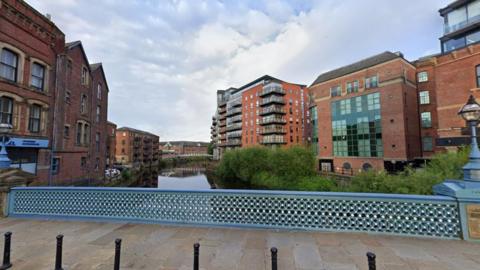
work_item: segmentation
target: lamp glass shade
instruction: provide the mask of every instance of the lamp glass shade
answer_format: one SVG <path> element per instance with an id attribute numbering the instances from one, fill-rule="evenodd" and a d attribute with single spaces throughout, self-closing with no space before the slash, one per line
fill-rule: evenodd
<path id="1" fill-rule="evenodd" d="M 480 118 L 480 104 L 477 103 L 473 97 L 471 95 L 467 103 L 462 107 L 458 113 L 464 120 L 469 121 L 478 121 Z"/>
<path id="2" fill-rule="evenodd" d="M 5 134 L 10 132 L 13 128 L 13 126 L 9 124 L 4 123 L 0 123 L 0 134 Z"/>

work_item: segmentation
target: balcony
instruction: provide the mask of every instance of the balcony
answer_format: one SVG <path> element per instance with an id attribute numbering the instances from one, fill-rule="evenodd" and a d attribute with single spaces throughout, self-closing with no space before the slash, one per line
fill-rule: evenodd
<path id="1" fill-rule="evenodd" d="M 229 139 L 240 138 L 242 137 L 242 133 L 241 131 L 239 132 L 234 132 L 227 134 L 227 138 Z"/>
<path id="2" fill-rule="evenodd" d="M 221 127 L 223 128 L 220 128 L 219 132 L 220 134 L 224 134 L 226 132 L 226 128 L 225 127 Z"/>
<path id="3" fill-rule="evenodd" d="M 226 113 L 227 110 L 226 107 L 222 107 L 224 108 L 220 108 L 218 111 L 219 114 L 223 114 Z"/>
<path id="4" fill-rule="evenodd" d="M 238 116 L 230 117 L 227 119 L 228 124 L 232 123 L 241 122 L 242 120 L 242 115 L 236 115 Z"/>
<path id="5" fill-rule="evenodd" d="M 238 115 L 236 114 L 241 114 L 242 112 L 242 107 L 236 107 L 238 108 L 233 108 L 229 110 L 228 110 L 226 115 L 229 116 Z"/>
<path id="6" fill-rule="evenodd" d="M 259 124 L 261 125 L 276 124 L 286 124 L 287 120 L 280 117 L 263 117 L 265 118 L 261 119 Z"/>
<path id="7" fill-rule="evenodd" d="M 241 98 L 240 98 L 236 100 L 228 103 L 227 106 L 228 109 L 235 107 L 239 107 L 240 106 L 241 108 L 242 103 Z"/>
<path id="8" fill-rule="evenodd" d="M 225 127 L 226 126 L 226 122 L 227 121 L 224 120 L 220 121 L 219 126 L 220 127 Z"/>
<path id="9" fill-rule="evenodd" d="M 272 97 L 266 98 L 265 98 L 261 101 L 260 105 L 263 106 L 270 104 L 275 104 L 273 103 L 280 104 L 285 104 L 284 98 L 283 97 L 273 96 Z"/>
<path id="10" fill-rule="evenodd" d="M 273 135 L 275 136 L 266 136 L 262 138 L 261 143 L 264 144 L 285 144 L 287 143 L 283 136 Z"/>
<path id="11" fill-rule="evenodd" d="M 242 123 L 237 123 L 233 124 L 229 126 L 227 126 L 226 131 L 241 130 L 242 128 Z"/>
<path id="12" fill-rule="evenodd" d="M 260 97 L 272 94 L 284 95 L 286 94 L 285 90 L 283 90 L 281 85 L 277 84 L 270 84 L 266 86 L 265 85 L 263 89 L 259 94 Z"/>
<path id="13" fill-rule="evenodd" d="M 242 142 L 240 139 L 236 139 L 232 140 L 229 140 L 224 144 L 228 147 L 237 146 L 241 146 Z"/>
<path id="14" fill-rule="evenodd" d="M 281 106 L 277 106 L 273 105 L 273 106 L 266 107 L 264 108 L 260 111 L 260 115 L 277 114 L 286 114 L 285 110 Z"/>
<path id="15" fill-rule="evenodd" d="M 286 130 L 282 127 L 278 127 L 275 126 L 271 127 L 266 127 L 262 129 L 260 133 L 263 135 L 272 134 L 286 134 Z"/>
<path id="16" fill-rule="evenodd" d="M 467 28 L 475 24 L 480 23 L 480 15 L 476 15 L 478 16 L 474 16 L 454 25 L 450 25 L 446 24 L 444 26 L 444 35 L 448 35 L 449 34 L 457 31 L 461 29 Z"/>

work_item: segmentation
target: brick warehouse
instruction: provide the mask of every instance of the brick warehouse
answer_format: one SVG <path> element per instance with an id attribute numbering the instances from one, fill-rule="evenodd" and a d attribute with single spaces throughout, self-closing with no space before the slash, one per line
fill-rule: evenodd
<path id="1" fill-rule="evenodd" d="M 56 183 L 99 178 L 103 177 L 106 160 L 106 131 L 108 95 L 108 88 L 101 64 L 90 65 L 80 42 L 69 43 L 65 44 L 65 36 L 48 17 L 44 16 L 23 1 L 15 0 L 1 0 L 0 5 L 0 45 L 1 59 L 0 68 L 1 122 L 14 125 L 7 149 L 14 166 L 37 175 L 40 181 Z"/>
<path id="2" fill-rule="evenodd" d="M 277 146 L 286 146 L 305 143 L 304 133 L 308 111 L 307 104 L 308 96 L 304 85 L 290 83 L 265 75 L 239 88 L 232 88 L 217 91 L 217 111 L 212 120 L 211 137 L 215 146 L 214 157 L 219 158 L 224 151 L 240 147 L 247 147 L 256 145 Z"/>
<path id="3" fill-rule="evenodd" d="M 160 137 L 154 134 L 148 132 L 127 127 L 123 127 L 116 130 L 116 150 L 115 158 L 117 163 L 127 167 L 150 167 L 155 165 L 159 159 L 159 145 Z"/>

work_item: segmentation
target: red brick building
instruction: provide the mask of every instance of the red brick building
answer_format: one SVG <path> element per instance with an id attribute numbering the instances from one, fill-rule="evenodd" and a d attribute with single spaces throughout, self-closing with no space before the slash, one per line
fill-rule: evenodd
<path id="1" fill-rule="evenodd" d="M 171 157 L 180 155 L 191 156 L 200 156 L 208 154 L 208 143 L 204 142 L 186 141 L 171 141 L 167 142 L 160 142 L 160 150 L 162 153 L 162 157 Z"/>
<path id="2" fill-rule="evenodd" d="M 312 84 L 309 89 L 315 101 L 318 118 L 317 126 L 318 136 L 318 148 L 319 168 L 326 171 L 344 172 L 348 171 L 352 173 L 371 168 L 394 170 L 399 168 L 421 156 L 421 152 L 419 140 L 419 124 L 416 83 L 415 79 L 416 71 L 415 66 L 403 58 L 400 53 L 385 52 L 380 54 L 320 75 Z"/>
<path id="3" fill-rule="evenodd" d="M 117 125 L 109 121 L 107 123 L 107 133 L 106 154 L 106 164 L 107 168 L 112 168 L 115 162 L 116 148 L 116 133 Z"/>
<path id="4" fill-rule="evenodd" d="M 53 114 L 55 107 L 55 96 L 56 56 L 64 52 L 64 34 L 46 17 L 36 11 L 23 1 L 13 0 L 0 1 L 0 122 L 11 124 L 13 128 L 7 148 L 14 167 L 19 167 L 28 172 L 36 174 L 41 178 L 46 179 L 49 171 L 51 158 L 50 151 L 52 140 L 53 120 Z"/>
<path id="5" fill-rule="evenodd" d="M 226 150 L 241 147 L 245 147 L 257 145 L 276 146 L 287 146 L 305 143 L 305 138 L 304 134 L 308 109 L 308 95 L 304 85 L 290 83 L 265 75 L 239 88 L 231 88 L 217 92 L 218 98 L 217 112 L 213 119 L 212 130 L 212 138 L 216 139 L 217 154 Z"/>
<path id="6" fill-rule="evenodd" d="M 148 132 L 127 127 L 123 127 L 116 130 L 116 163 L 129 167 L 151 166 L 155 166 L 159 158 L 159 136 Z"/>
<path id="7" fill-rule="evenodd" d="M 64 183 L 103 178 L 106 161 L 108 87 L 102 65 L 98 64 L 90 65 L 80 41 L 65 44 L 65 36 L 48 17 L 42 15 L 23 1 L 15 0 L 0 1 L 0 119 L 2 123 L 12 124 L 13 130 L 7 145 L 9 156 L 13 162 L 13 167 L 20 167 L 24 170 L 36 174 L 40 182 L 53 184 Z"/>

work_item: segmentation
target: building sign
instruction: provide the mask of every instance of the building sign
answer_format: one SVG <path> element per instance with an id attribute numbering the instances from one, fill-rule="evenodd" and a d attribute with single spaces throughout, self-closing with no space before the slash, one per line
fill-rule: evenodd
<path id="1" fill-rule="evenodd" d="M 16 138 L 14 137 L 9 139 L 6 143 L 7 147 L 14 147 L 33 148 L 47 148 L 49 143 L 49 141 L 44 139 L 36 139 L 20 138 Z"/>
<path id="2" fill-rule="evenodd" d="M 480 240 L 480 205 L 478 204 L 471 204 L 466 206 L 467 208 L 467 214 L 469 237 L 473 239 L 477 239 Z"/>

